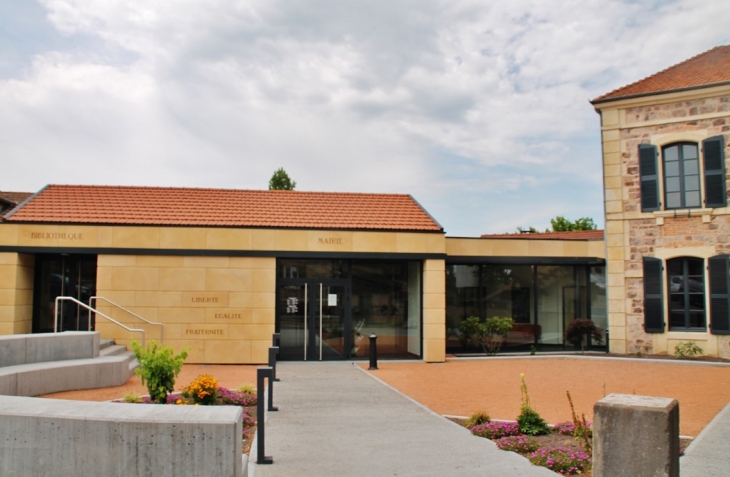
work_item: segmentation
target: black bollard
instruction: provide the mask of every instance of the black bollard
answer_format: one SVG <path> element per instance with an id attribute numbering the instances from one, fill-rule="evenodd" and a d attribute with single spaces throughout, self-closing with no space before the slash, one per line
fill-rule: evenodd
<path id="1" fill-rule="evenodd" d="M 273 369 L 269 367 L 268 369 L 271 369 L 271 375 L 269 380 L 268 381 L 268 411 L 278 411 L 278 407 L 273 406 L 273 382 L 274 384 L 273 375 Z"/>
<path id="2" fill-rule="evenodd" d="M 272 338 L 272 346 L 277 347 L 281 346 L 280 345 L 281 334 L 279 333 L 273 333 Z"/>
<path id="3" fill-rule="evenodd" d="M 273 464 L 273 457 L 265 455 L 265 439 L 264 422 L 265 418 L 264 405 L 264 379 L 268 378 L 269 385 L 271 385 L 272 369 L 269 367 L 259 367 L 257 370 L 257 437 L 257 464 Z M 269 399 L 271 399 L 271 387 L 269 390 Z"/>
<path id="4" fill-rule="evenodd" d="M 268 365 L 272 368 L 273 372 L 273 377 L 272 379 L 275 383 L 280 381 L 276 376 L 277 356 L 279 352 L 279 347 L 275 346 L 269 348 L 269 358 Z"/>
<path id="5" fill-rule="evenodd" d="M 377 363 L 377 345 L 376 343 L 377 337 L 374 332 L 369 335 L 370 345 L 370 361 L 369 370 L 378 370 Z"/>

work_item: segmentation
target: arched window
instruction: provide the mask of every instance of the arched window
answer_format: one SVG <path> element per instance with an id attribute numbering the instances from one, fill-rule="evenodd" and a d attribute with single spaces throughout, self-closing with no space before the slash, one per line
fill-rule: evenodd
<path id="1" fill-rule="evenodd" d="M 658 211 L 664 209 L 715 208 L 727 206 L 727 197 L 725 167 L 725 145 L 724 136 L 720 135 L 704 139 L 701 144 L 693 142 L 682 142 L 670 144 L 663 147 L 659 159 L 657 146 L 650 144 L 640 144 L 638 149 L 641 208 L 642 212 Z M 659 193 L 663 183 L 664 194 Z"/>
<path id="2" fill-rule="evenodd" d="M 689 330 L 706 331 L 706 318 L 704 272 L 704 260 L 698 258 L 682 257 L 673 259 L 667 261 L 667 274 L 669 325 L 669 330 Z"/>
<path id="3" fill-rule="evenodd" d="M 697 143 L 680 143 L 667 146 L 662 149 L 662 155 L 664 171 L 664 190 L 666 209 L 672 209 L 701 207 L 700 170 L 698 147 Z"/>

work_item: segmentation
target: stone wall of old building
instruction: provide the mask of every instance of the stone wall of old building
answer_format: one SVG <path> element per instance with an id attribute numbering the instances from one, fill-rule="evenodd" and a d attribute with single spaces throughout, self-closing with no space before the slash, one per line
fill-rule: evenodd
<path id="1" fill-rule="evenodd" d="M 710 355 L 730 356 L 730 338 L 705 333 L 687 332 L 644 333 L 643 277 L 642 257 L 653 257 L 665 260 L 681 256 L 705 258 L 730 252 L 730 208 L 641 211 L 640 183 L 638 149 L 641 143 L 655 144 L 660 152 L 663 145 L 684 141 L 700 143 L 707 138 L 723 134 L 725 141 L 726 171 L 730 172 L 727 162 L 730 151 L 730 87 L 723 94 L 695 92 L 649 97 L 620 103 L 613 108 L 602 107 L 602 118 L 607 244 L 608 293 L 611 349 L 616 352 L 635 353 L 672 353 L 677 343 L 694 340 Z M 661 170 L 661 156 L 658 163 Z"/>

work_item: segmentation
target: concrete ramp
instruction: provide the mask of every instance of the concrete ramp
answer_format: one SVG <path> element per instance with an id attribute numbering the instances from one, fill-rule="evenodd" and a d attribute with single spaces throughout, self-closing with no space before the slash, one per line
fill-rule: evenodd
<path id="1" fill-rule="evenodd" d="M 528 460 L 514 453 L 501 451 L 489 440 L 472 436 L 468 430 L 437 415 L 368 375 L 350 362 L 326 362 L 292 363 L 278 363 L 277 374 L 281 381 L 274 384 L 274 405 L 279 407 L 279 412 L 268 412 L 266 423 L 266 454 L 275 458 L 272 465 L 249 465 L 255 477 L 350 476 L 434 476 L 555 477 L 554 473 L 544 468 L 531 465 Z M 250 462 L 256 462 L 255 447 Z"/>

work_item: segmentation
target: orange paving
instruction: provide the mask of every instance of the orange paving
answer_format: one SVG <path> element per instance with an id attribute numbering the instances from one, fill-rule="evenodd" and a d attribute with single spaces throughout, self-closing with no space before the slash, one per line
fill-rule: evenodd
<path id="1" fill-rule="evenodd" d="M 691 365 L 673 362 L 659 363 L 628 361 L 576 359 L 515 358 L 460 361 L 449 361 L 443 364 L 378 362 L 379 370 L 370 373 L 440 414 L 465 416 L 477 410 L 485 410 L 494 419 L 515 420 L 520 411 L 520 374 L 524 372 L 532 406 L 550 423 L 572 420 L 566 392 L 570 390 L 577 413 L 585 413 L 588 420 L 592 420 L 592 405 L 607 393 L 623 393 L 676 398 L 680 404 L 680 433 L 695 437 L 730 400 L 730 366 Z"/>
<path id="2" fill-rule="evenodd" d="M 570 411 L 565 391 L 570 391 L 578 413 L 584 412 L 591 421 L 593 404 L 607 393 L 624 393 L 677 398 L 680 404 L 680 428 L 683 435 L 696 436 L 730 400 L 730 366 L 687 365 L 670 362 L 654 363 L 640 360 L 630 361 L 548 358 L 515 358 L 459 361 L 449 361 L 443 364 L 411 363 L 379 361 L 379 370 L 370 373 L 440 414 L 467 415 L 476 410 L 485 410 L 495 419 L 514 420 L 519 413 L 520 399 L 520 373 L 525 373 L 532 405 L 547 421 L 552 423 L 570 420 Z M 185 365 L 176 382 L 175 390 L 182 389 L 200 374 L 211 374 L 225 387 L 236 388 L 244 384 L 255 385 L 257 366 L 217 365 Z M 41 396 L 60 399 L 101 401 L 119 398 L 130 392 L 148 394 L 136 375 L 123 386 L 118 387 L 58 393 Z M 368 363 L 360 363 L 366 369 Z"/>

